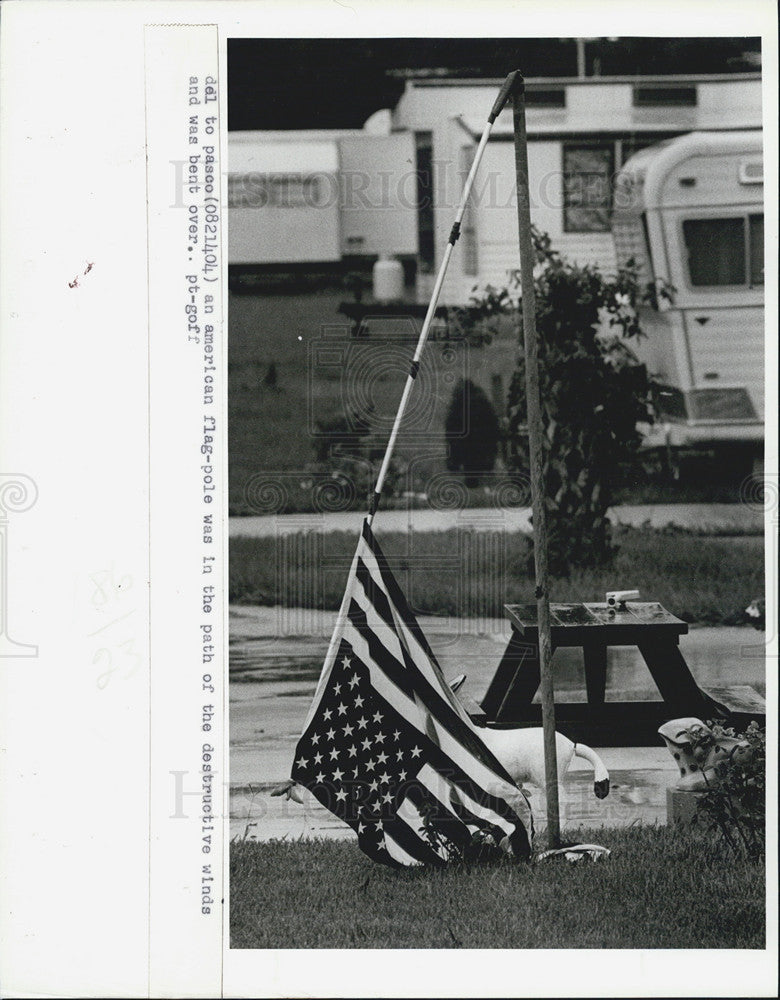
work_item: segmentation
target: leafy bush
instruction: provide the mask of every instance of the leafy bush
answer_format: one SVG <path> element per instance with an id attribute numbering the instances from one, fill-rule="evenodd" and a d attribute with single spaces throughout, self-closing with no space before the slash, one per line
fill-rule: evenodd
<path id="1" fill-rule="evenodd" d="M 609 564 L 614 553 L 607 513 L 612 504 L 611 487 L 623 465 L 637 453 L 642 437 L 636 425 L 653 421 L 652 382 L 627 343 L 641 334 L 635 307 L 644 297 L 635 267 L 629 266 L 608 278 L 595 266 L 570 264 L 551 248 L 549 236 L 534 229 L 536 264 L 534 277 L 541 405 L 544 430 L 543 443 L 544 479 L 548 526 L 548 558 L 551 571 L 563 575 L 572 568 Z M 507 462 L 511 469 L 525 473 L 529 467 L 524 357 L 521 353 L 510 387 L 508 403 Z M 520 274 L 515 271 L 505 294 L 492 289 L 481 300 L 473 299 L 474 322 L 494 323 L 497 309 L 513 316 L 522 339 L 522 317 L 518 301 Z"/>
<path id="2" fill-rule="evenodd" d="M 455 387 L 445 421 L 445 429 L 449 446 L 447 466 L 450 471 L 463 472 L 466 486 L 471 487 L 478 485 L 480 474 L 490 472 L 493 468 L 497 457 L 500 435 L 500 425 L 492 404 L 482 389 L 470 380 L 461 379 Z M 463 428 L 465 422 L 465 432 L 459 437 L 458 432 Z"/>
<path id="3" fill-rule="evenodd" d="M 717 737 L 731 737 L 737 739 L 738 743 L 723 753 L 712 769 L 702 767 L 701 771 L 707 786 L 698 803 L 696 818 L 712 829 L 717 830 L 734 853 L 744 853 L 753 859 L 765 856 L 766 822 L 765 791 L 766 767 L 766 732 L 752 721 L 744 733 L 737 734 L 731 729 L 710 721 L 708 725 L 711 732 L 695 726 L 687 731 L 692 741 L 692 752 L 699 761 L 704 761 L 715 751 Z"/>

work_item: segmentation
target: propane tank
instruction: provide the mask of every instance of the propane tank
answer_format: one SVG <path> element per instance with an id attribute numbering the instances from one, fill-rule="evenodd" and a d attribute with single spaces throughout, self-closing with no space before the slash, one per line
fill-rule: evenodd
<path id="1" fill-rule="evenodd" d="M 386 255 L 381 255 L 373 267 L 373 297 L 378 302 L 387 303 L 397 301 L 403 297 L 404 275 L 402 264 L 398 261 Z"/>

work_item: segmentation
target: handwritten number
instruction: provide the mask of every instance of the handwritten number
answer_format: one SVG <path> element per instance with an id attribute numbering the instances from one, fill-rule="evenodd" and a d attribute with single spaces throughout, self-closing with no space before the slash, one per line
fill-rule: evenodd
<path id="1" fill-rule="evenodd" d="M 136 670 L 142 658 L 140 654 L 134 649 L 134 639 L 130 638 L 120 644 L 120 648 L 126 650 L 126 656 L 133 659 L 133 664 L 129 671 L 123 674 L 124 679 L 130 677 Z"/>
<path id="2" fill-rule="evenodd" d="M 109 682 L 110 677 L 116 668 L 112 666 L 112 656 L 110 652 L 107 648 L 99 648 L 93 657 L 93 665 L 97 665 L 100 660 L 105 661 L 106 669 L 98 676 L 97 683 L 98 688 L 103 691 Z"/>

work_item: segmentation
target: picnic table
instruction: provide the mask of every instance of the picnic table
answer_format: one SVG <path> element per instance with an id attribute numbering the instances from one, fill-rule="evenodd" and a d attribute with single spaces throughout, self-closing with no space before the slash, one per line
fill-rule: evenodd
<path id="1" fill-rule="evenodd" d="M 350 333 L 353 338 L 369 336 L 369 328 L 372 320 L 409 317 L 413 319 L 422 321 L 427 314 L 428 304 L 413 303 L 407 302 L 385 303 L 370 301 L 346 301 L 339 304 L 338 311 L 350 320 Z M 438 323 L 429 336 L 429 340 L 448 339 L 453 331 L 451 327 L 458 318 L 475 311 L 467 307 L 453 307 L 445 305 L 437 305 L 434 316 Z"/>
<path id="2" fill-rule="evenodd" d="M 655 602 L 630 602 L 615 608 L 603 603 L 550 604 L 552 648 L 579 647 L 582 651 L 587 702 L 556 704 L 556 729 L 571 738 L 597 746 L 658 745 L 657 728 L 671 718 L 692 716 L 704 720 L 724 717 L 732 726 L 745 727 L 752 719 L 765 724 L 765 702 L 751 686 L 743 685 L 702 689 L 694 678 L 679 648 L 679 637 L 688 632 L 688 625 Z M 476 723 L 497 726 L 541 726 L 541 705 L 533 701 L 540 682 L 537 604 L 505 605 L 505 611 L 512 627 L 510 640 L 480 707 L 473 702 L 469 710 Z M 661 695 L 661 701 L 641 702 L 619 702 L 606 699 L 607 649 L 611 646 L 635 646 L 639 650 Z"/>

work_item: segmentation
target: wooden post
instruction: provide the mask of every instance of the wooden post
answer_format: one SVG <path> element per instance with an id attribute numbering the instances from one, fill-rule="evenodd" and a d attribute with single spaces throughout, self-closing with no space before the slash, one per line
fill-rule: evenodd
<path id="1" fill-rule="evenodd" d="M 548 833 L 548 844 L 551 849 L 560 847 L 560 827 L 555 730 L 554 692 L 552 672 L 552 648 L 550 622 L 545 493 L 543 473 L 542 424 L 538 370 L 533 271 L 535 261 L 531 230 L 526 125 L 524 99 L 524 81 L 518 73 L 513 92 L 514 130 L 522 303 L 523 333 L 526 373 L 526 388 L 533 518 L 533 533 L 540 663 L 540 687 L 543 725 Z"/>

